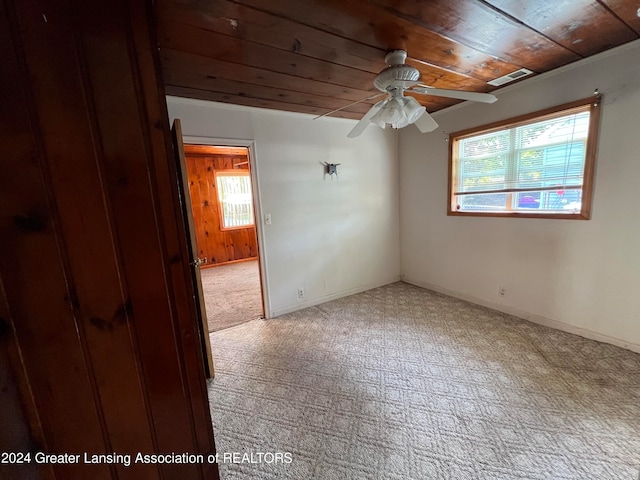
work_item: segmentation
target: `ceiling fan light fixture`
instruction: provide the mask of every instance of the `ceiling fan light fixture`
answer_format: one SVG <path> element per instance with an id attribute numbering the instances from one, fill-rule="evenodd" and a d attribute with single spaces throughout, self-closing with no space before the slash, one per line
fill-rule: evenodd
<path id="1" fill-rule="evenodd" d="M 426 112 L 426 108 L 419 103 L 415 98 L 410 97 L 397 96 L 387 101 L 369 120 L 373 123 L 384 129 L 388 124 L 397 129 L 403 128 L 415 122 Z"/>
<path id="2" fill-rule="evenodd" d="M 380 119 L 386 123 L 393 124 L 401 120 L 404 113 L 403 110 L 403 106 L 401 100 L 400 102 L 395 99 L 393 99 L 384 106 L 380 111 Z"/>
<path id="3" fill-rule="evenodd" d="M 405 127 L 409 125 L 411 123 L 406 115 L 405 115 L 396 122 L 392 123 L 392 127 L 396 129 L 400 129 Z"/>
<path id="4" fill-rule="evenodd" d="M 420 118 L 425 112 L 426 108 L 418 102 L 415 98 L 411 97 L 405 97 L 405 105 L 403 110 L 406 115 L 408 119 L 408 123 L 412 124 Z"/>

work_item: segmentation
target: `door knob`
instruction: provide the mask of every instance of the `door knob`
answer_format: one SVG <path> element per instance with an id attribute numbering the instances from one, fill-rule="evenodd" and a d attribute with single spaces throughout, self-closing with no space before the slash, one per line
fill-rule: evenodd
<path id="1" fill-rule="evenodd" d="M 204 259 L 204 260 L 198 257 L 190 264 L 192 265 L 197 268 L 198 268 L 204 263 L 206 263 L 206 259 Z"/>

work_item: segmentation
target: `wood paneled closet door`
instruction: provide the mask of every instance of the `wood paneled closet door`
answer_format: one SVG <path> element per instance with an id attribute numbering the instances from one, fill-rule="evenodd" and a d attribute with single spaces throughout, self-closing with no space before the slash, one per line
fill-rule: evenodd
<path id="1" fill-rule="evenodd" d="M 0 451 L 25 452 L 119 454 L 188 452 L 207 454 L 215 452 L 205 381 L 204 364 L 188 255 L 187 234 L 180 204 L 164 92 L 158 75 L 157 44 L 152 27 L 153 3 L 131 0 L 92 2 L 76 0 L 4 0 L 0 5 L 0 290 Z M 36 479 L 207 480 L 219 478 L 216 464 L 90 464 L 76 463 L 1 465 L 0 478 Z"/>

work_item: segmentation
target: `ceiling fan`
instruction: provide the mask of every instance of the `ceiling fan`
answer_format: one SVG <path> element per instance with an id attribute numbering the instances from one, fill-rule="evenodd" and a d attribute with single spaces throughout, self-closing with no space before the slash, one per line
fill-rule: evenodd
<path id="1" fill-rule="evenodd" d="M 326 116 L 358 103 L 386 95 L 386 98 L 376 103 L 371 108 L 348 134 L 349 139 L 361 135 L 369 124 L 373 123 L 384 129 L 387 124 L 397 129 L 413 124 L 423 133 L 431 132 L 439 126 L 425 108 L 413 96 L 404 96 L 404 91 L 422 94 L 488 103 L 494 103 L 497 99 L 493 94 L 436 88 L 420 83 L 420 73 L 416 68 L 405 64 L 407 53 L 403 50 L 392 50 L 386 54 L 385 61 L 389 66 L 379 73 L 374 82 L 374 86 L 382 92 L 344 106 L 315 118 Z"/>

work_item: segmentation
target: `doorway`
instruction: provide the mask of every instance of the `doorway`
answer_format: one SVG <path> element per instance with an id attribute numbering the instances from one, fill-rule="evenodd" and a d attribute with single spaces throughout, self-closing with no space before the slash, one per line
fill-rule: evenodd
<path id="1" fill-rule="evenodd" d="M 185 163 L 194 223 L 194 230 L 208 329 L 209 333 L 242 324 L 265 316 L 255 210 L 256 206 L 249 148 L 244 146 L 227 146 L 184 143 Z"/>

